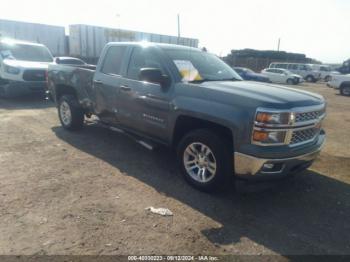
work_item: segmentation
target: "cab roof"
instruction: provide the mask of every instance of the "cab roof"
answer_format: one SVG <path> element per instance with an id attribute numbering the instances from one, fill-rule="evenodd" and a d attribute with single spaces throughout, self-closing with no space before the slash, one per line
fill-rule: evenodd
<path id="1" fill-rule="evenodd" d="M 173 44 L 159 43 L 149 42 L 143 41 L 139 41 L 141 42 L 110 42 L 106 45 L 111 46 L 116 46 L 121 45 L 146 47 L 152 46 L 154 47 L 158 47 L 164 49 L 179 49 L 197 51 L 201 51 L 200 49 L 193 47 L 186 46 Z"/>

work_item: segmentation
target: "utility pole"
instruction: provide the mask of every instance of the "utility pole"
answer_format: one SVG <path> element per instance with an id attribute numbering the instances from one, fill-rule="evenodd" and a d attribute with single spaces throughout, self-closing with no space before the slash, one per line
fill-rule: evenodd
<path id="1" fill-rule="evenodd" d="M 278 46 L 277 51 L 280 51 L 280 38 L 278 38 Z"/>
<path id="2" fill-rule="evenodd" d="M 177 14 L 177 20 L 178 34 L 178 38 L 180 38 L 180 14 Z"/>

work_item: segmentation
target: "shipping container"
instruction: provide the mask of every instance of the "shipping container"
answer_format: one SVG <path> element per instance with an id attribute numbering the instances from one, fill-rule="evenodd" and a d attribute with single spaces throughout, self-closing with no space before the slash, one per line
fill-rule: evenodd
<path id="1" fill-rule="evenodd" d="M 54 56 L 65 55 L 67 50 L 65 31 L 65 27 L 48 25 L 33 23 L 20 22 L 16 21 L 4 20 L 0 19 L 0 37 L 6 37 L 26 41 L 44 44 L 51 52 Z"/>
<path id="2" fill-rule="evenodd" d="M 119 29 L 77 24 L 77 25 L 69 25 L 69 54 L 72 56 L 80 57 L 91 61 L 96 60 L 100 55 L 103 48 L 108 42 L 141 41 L 146 41 L 160 43 L 164 43 L 184 45 L 192 47 L 198 47 L 198 39 L 180 37 L 141 32 Z"/>

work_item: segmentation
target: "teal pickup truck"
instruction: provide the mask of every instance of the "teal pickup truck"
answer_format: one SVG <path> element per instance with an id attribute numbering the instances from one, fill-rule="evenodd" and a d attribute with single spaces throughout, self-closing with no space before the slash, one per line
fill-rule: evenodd
<path id="1" fill-rule="evenodd" d="M 262 180 L 286 177 L 290 174 L 299 172 L 309 167 L 320 151 L 325 140 L 325 133 L 320 125 L 325 116 L 326 104 L 322 96 L 308 92 L 271 84 L 243 81 L 239 75 L 216 56 L 198 49 L 173 45 L 136 43 L 108 43 L 102 52 L 96 70 L 82 66 L 73 66 L 50 64 L 48 70 L 48 88 L 57 105 L 59 118 L 63 127 L 69 130 L 77 130 L 83 127 L 84 117 L 97 116 L 101 125 L 116 131 L 123 132 L 131 136 L 144 146 L 150 149 L 160 144 L 175 148 L 180 169 L 187 181 L 196 188 L 207 191 L 220 187 L 228 176 L 244 179 Z"/>

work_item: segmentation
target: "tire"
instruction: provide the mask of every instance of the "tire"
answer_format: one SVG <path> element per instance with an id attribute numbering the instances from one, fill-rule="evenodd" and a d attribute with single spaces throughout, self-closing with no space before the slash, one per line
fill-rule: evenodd
<path id="1" fill-rule="evenodd" d="M 341 86 L 340 89 L 340 94 L 344 96 L 350 96 L 350 85 L 344 85 L 346 86 Z"/>
<path id="2" fill-rule="evenodd" d="M 186 181 L 191 185 L 201 191 L 210 192 L 223 188 L 225 180 L 229 174 L 233 175 L 232 155 L 229 149 L 227 141 L 222 138 L 212 131 L 208 129 L 199 129 L 190 132 L 183 137 L 178 146 L 177 151 L 177 156 L 180 169 Z M 205 157 L 205 152 L 208 157 Z"/>
<path id="3" fill-rule="evenodd" d="M 5 86 L 0 85 L 0 98 L 8 98 L 9 96 L 9 95 Z"/>
<path id="4" fill-rule="evenodd" d="M 288 85 L 292 85 L 295 84 L 294 80 L 290 78 L 288 80 L 287 78 L 287 83 Z"/>
<path id="5" fill-rule="evenodd" d="M 306 81 L 309 82 L 316 82 L 316 80 L 312 75 L 308 75 L 306 78 Z"/>
<path id="6" fill-rule="evenodd" d="M 327 82 L 329 82 L 331 80 L 331 76 L 326 76 L 324 80 Z"/>
<path id="7" fill-rule="evenodd" d="M 59 99 L 58 108 L 58 113 L 61 124 L 65 129 L 73 131 L 78 130 L 82 128 L 84 123 L 84 112 L 80 106 L 76 98 L 72 95 L 64 95 Z"/>

